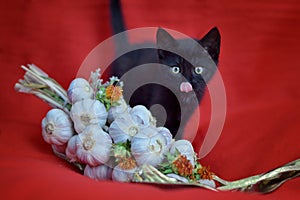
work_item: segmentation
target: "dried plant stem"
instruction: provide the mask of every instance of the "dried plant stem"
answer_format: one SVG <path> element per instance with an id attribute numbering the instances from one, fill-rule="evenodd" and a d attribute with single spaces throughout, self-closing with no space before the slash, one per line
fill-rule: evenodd
<path id="1" fill-rule="evenodd" d="M 24 76 L 24 80 L 20 80 L 17 84 L 16 82 L 15 88 L 18 92 L 22 92 L 26 93 L 33 94 L 41 99 L 50 105 L 50 106 L 58 108 L 63 110 L 68 113 L 71 106 L 71 105 L 68 99 L 67 93 L 56 81 L 51 78 L 47 77 L 49 76 L 39 68 L 33 64 L 29 64 L 28 67 L 22 65 L 21 68 L 26 71 L 25 75 Z"/>

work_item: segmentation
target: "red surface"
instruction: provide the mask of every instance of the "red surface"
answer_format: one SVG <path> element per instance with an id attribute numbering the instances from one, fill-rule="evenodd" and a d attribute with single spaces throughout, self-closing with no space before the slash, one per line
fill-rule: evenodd
<path id="1" fill-rule="evenodd" d="M 151 26 L 160 26 L 170 28 L 194 37 L 200 37 L 213 26 L 218 26 L 222 35 L 220 62 L 220 70 L 225 83 L 227 99 L 227 112 L 225 124 L 222 134 L 216 146 L 201 162 L 206 165 L 210 165 L 213 171 L 225 179 L 233 180 L 264 172 L 300 157 L 299 137 L 300 125 L 300 86 L 299 82 L 300 68 L 300 5 L 298 0 L 246 1 L 248 0 L 222 1 L 212 0 L 208 1 L 188 0 L 179 2 L 169 0 L 151 1 L 128 0 L 123 3 L 125 16 L 128 28 Z M 22 64 L 34 63 L 40 66 L 65 87 L 70 83 L 87 54 L 97 45 L 111 35 L 109 20 L 108 1 L 15 1 L 0 1 L 0 26 L 1 100 L 0 129 L 0 186 L 1 199 L 84 199 L 105 199 L 110 198 L 131 199 L 226 199 L 297 199 L 299 195 L 300 178 L 289 181 L 273 193 L 266 195 L 232 192 L 222 192 L 216 193 L 197 188 L 162 188 L 157 186 L 109 182 L 97 182 L 80 175 L 76 170 L 53 155 L 50 147 L 42 140 L 40 124 L 41 120 L 49 109 L 47 105 L 35 97 L 14 92 L 13 85 L 23 75 L 23 71 L 18 67 Z M 208 125 L 204 116 L 198 139 L 195 143 L 198 149 L 201 142 L 201 134 Z M 209 100 L 206 96 L 201 107 L 204 113 L 209 113 Z"/>

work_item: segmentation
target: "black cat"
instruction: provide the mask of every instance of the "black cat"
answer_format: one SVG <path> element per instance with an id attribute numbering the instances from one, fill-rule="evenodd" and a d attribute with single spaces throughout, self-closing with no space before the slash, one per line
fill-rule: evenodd
<path id="1" fill-rule="evenodd" d="M 213 75 L 216 69 L 214 66 L 218 65 L 218 60 L 220 49 L 220 33 L 216 27 L 208 32 L 201 40 L 195 40 L 197 44 L 184 39 L 176 40 L 166 31 L 162 28 L 158 28 L 156 36 L 156 48 L 145 48 L 132 51 L 123 55 L 114 61 L 111 65 L 110 75 L 121 77 L 129 71 L 143 64 L 149 64 L 145 71 L 139 71 L 140 75 L 126 79 L 124 91 L 125 100 L 132 106 L 141 104 L 147 107 L 157 119 L 157 126 L 166 126 L 177 140 L 182 137 L 184 126 L 196 108 L 203 97 L 207 82 Z M 111 0 L 110 8 L 111 12 L 111 20 L 113 32 L 115 34 L 125 31 L 125 27 L 122 14 L 121 7 L 119 0 Z M 168 85 L 153 83 L 145 84 L 135 90 L 133 94 L 126 95 L 127 88 L 133 87 L 133 85 L 138 84 L 138 79 L 145 77 L 157 79 L 158 75 L 160 80 L 167 81 Z M 159 63 L 168 66 L 162 70 L 158 71 L 148 63 Z M 123 40 L 118 42 L 116 48 L 122 48 L 122 45 L 133 45 L 128 43 L 127 38 L 123 38 Z M 157 105 L 161 105 L 165 109 L 166 113 L 162 112 Z M 199 43 L 202 47 L 199 53 L 199 48 L 195 48 Z M 188 60 L 183 58 L 183 54 L 189 58 Z M 194 65 L 190 64 L 189 60 L 193 60 Z M 165 49 L 171 49 L 172 51 L 168 51 Z M 180 52 L 178 54 L 172 52 Z"/>

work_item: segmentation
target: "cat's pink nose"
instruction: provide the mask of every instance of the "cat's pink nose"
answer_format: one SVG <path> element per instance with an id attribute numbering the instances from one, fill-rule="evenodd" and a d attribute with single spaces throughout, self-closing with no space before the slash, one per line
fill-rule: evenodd
<path id="1" fill-rule="evenodd" d="M 180 91 L 183 92 L 187 93 L 193 90 L 192 85 L 188 82 L 182 82 L 180 85 Z"/>

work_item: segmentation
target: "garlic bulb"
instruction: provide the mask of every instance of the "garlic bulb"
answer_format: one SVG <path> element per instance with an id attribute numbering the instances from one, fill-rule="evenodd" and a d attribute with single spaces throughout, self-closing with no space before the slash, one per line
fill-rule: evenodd
<path id="1" fill-rule="evenodd" d="M 108 110 L 108 120 L 107 118 L 108 123 L 112 123 L 116 118 L 117 117 L 125 112 L 129 112 L 131 108 L 127 104 L 124 99 L 125 98 L 122 98 L 118 101 L 119 105 L 113 106 Z"/>
<path id="2" fill-rule="evenodd" d="M 42 135 L 45 141 L 50 144 L 61 145 L 65 144 L 72 136 L 74 134 L 73 125 L 71 120 L 68 114 L 67 114 L 63 111 L 59 109 L 51 109 L 46 115 L 46 116 L 42 121 Z"/>
<path id="3" fill-rule="evenodd" d="M 112 138 L 114 142 L 114 143 L 125 142 L 128 140 L 131 141 L 132 137 L 136 135 L 140 130 L 139 124 L 138 124 L 134 121 L 129 113 L 124 113 L 120 115 L 111 123 L 111 124 L 109 128 L 109 133 Z"/>
<path id="4" fill-rule="evenodd" d="M 53 152 L 58 153 L 65 154 L 67 144 L 66 146 L 66 144 L 62 145 L 57 145 L 53 144 L 51 145 L 52 147 Z"/>
<path id="5" fill-rule="evenodd" d="M 112 176 L 112 168 L 106 165 L 101 165 L 94 167 L 92 167 L 88 165 L 87 164 L 84 170 L 84 175 L 95 180 L 111 180 Z"/>
<path id="6" fill-rule="evenodd" d="M 130 111 L 130 115 L 131 114 L 133 120 L 140 125 L 145 126 L 150 126 L 148 125 L 156 126 L 156 120 L 152 115 L 150 111 L 144 106 L 140 105 L 136 105 L 138 106 L 134 106 Z"/>
<path id="7" fill-rule="evenodd" d="M 110 157 L 110 153 L 112 145 L 112 141 L 109 135 L 102 130 L 101 127 L 94 125 L 90 126 L 89 126 L 80 134 L 79 134 L 76 140 L 76 144 L 77 148 L 76 154 L 79 160 L 80 161 L 91 166 L 95 166 L 106 163 L 109 159 Z"/>
<path id="8" fill-rule="evenodd" d="M 158 127 L 157 129 L 159 134 L 162 134 L 166 139 L 167 143 L 166 145 L 168 148 L 169 149 L 174 142 L 176 140 L 174 140 L 172 135 L 169 130 L 170 129 L 168 129 L 164 127 Z"/>
<path id="9" fill-rule="evenodd" d="M 192 166 L 196 165 L 195 164 L 196 155 L 193 148 L 192 144 L 187 140 L 178 140 L 174 142 L 170 149 L 170 153 L 173 154 L 174 154 L 176 149 L 183 155 L 185 155 L 187 159 L 191 162 Z"/>
<path id="10" fill-rule="evenodd" d="M 122 168 L 119 163 L 119 165 L 118 165 L 113 169 L 112 176 L 112 180 L 122 182 L 130 182 L 132 180 L 133 176 L 137 169 L 137 167 L 136 167 L 129 169 L 122 169 Z"/>
<path id="11" fill-rule="evenodd" d="M 76 142 L 78 135 L 75 135 L 69 139 L 66 149 L 65 154 L 66 152 L 66 157 L 68 158 L 70 162 L 75 162 L 79 159 L 77 159 L 77 153 L 76 155 L 77 149 Z"/>
<path id="12" fill-rule="evenodd" d="M 92 125 L 98 125 L 101 127 L 105 126 L 107 116 L 107 112 L 105 106 L 99 101 L 98 100 L 84 99 L 84 100 L 76 102 L 71 108 L 70 113 L 70 115 L 74 123 L 74 127 L 77 133 L 81 133 L 87 126 Z"/>
<path id="13" fill-rule="evenodd" d="M 82 78 L 77 78 L 73 80 L 70 85 L 67 92 L 69 99 L 71 102 L 73 104 L 84 99 L 92 99 L 94 94 L 92 89 L 88 81 Z"/>
<path id="14" fill-rule="evenodd" d="M 131 152 L 135 159 L 138 165 L 140 166 L 144 164 L 149 164 L 155 167 L 160 164 L 163 160 L 166 152 L 168 149 L 168 145 L 167 147 L 168 142 L 164 135 L 158 133 L 157 129 L 153 127 L 149 127 L 142 129 L 140 133 L 136 134 L 132 139 L 131 144 Z"/>

